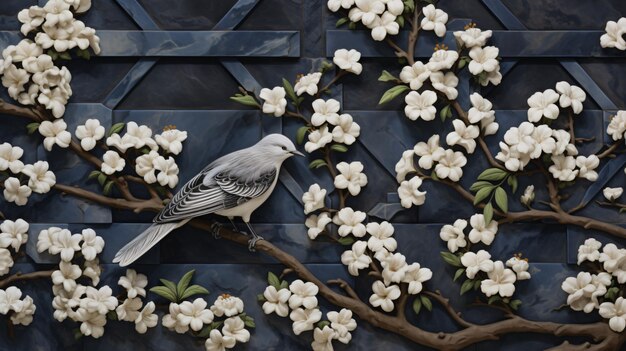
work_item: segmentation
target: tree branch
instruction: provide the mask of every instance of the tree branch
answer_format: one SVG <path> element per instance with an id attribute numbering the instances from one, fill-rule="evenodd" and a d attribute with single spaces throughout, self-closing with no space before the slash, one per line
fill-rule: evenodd
<path id="1" fill-rule="evenodd" d="M 32 280 L 44 278 L 49 278 L 54 271 L 50 270 L 48 271 L 40 271 L 29 273 L 22 273 L 18 272 L 6 278 L 7 279 L 0 280 L 0 289 L 4 288 L 8 286 L 12 283 L 17 281 Z"/>
<path id="2" fill-rule="evenodd" d="M 438 289 L 436 292 L 424 291 L 421 293 L 432 298 L 438 302 L 442 306 L 454 321 L 460 326 L 466 328 L 473 326 L 475 325 L 465 320 L 461 317 L 461 313 L 456 311 L 451 304 L 449 299 L 444 297 Z"/>

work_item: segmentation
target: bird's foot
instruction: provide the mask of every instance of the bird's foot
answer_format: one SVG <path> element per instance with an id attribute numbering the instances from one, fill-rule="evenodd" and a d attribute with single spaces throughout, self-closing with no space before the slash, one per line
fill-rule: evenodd
<path id="1" fill-rule="evenodd" d="M 263 240 L 264 240 L 262 237 L 257 235 L 258 236 L 255 236 L 248 241 L 248 248 L 250 252 L 256 252 L 256 251 L 255 247 L 258 241 Z"/>
<path id="2" fill-rule="evenodd" d="M 212 234 L 215 239 L 221 239 L 220 230 L 222 229 L 223 225 L 219 223 L 215 222 L 217 223 L 212 224 L 210 229 Z"/>

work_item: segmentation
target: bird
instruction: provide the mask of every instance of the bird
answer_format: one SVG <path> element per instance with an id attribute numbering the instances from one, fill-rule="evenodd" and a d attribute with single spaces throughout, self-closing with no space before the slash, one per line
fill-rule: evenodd
<path id="1" fill-rule="evenodd" d="M 254 145 L 225 155 L 212 162 L 184 185 L 155 217 L 152 225 L 118 251 L 113 261 L 123 267 L 133 263 L 172 231 L 183 226 L 194 218 L 210 214 L 216 214 L 228 218 L 234 227 L 238 231 L 233 219 L 240 216 L 252 235 L 248 246 L 252 252 L 257 241 L 263 239 L 255 233 L 249 222 L 252 213 L 266 201 L 275 188 L 283 161 L 295 155 L 304 156 L 296 148 L 290 139 L 281 134 L 269 134 Z"/>

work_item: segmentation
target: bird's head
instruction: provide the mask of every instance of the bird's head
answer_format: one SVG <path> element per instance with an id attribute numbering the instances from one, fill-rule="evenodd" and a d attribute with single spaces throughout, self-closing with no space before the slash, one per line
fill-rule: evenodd
<path id="1" fill-rule="evenodd" d="M 281 134 L 270 134 L 265 137 L 257 143 L 257 147 L 261 148 L 263 150 L 264 154 L 271 158 L 278 160 L 284 160 L 295 155 L 304 156 L 301 152 L 298 151 L 292 141 L 288 138 Z"/>

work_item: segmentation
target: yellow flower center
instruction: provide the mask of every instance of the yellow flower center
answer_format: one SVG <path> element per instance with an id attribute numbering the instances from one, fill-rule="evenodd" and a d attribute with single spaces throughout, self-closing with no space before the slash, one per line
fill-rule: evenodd
<path id="1" fill-rule="evenodd" d="M 443 44 L 436 44 L 435 49 L 434 47 L 434 51 L 444 50 L 448 50 L 449 49 L 446 45 L 442 43 Z"/>
<path id="2" fill-rule="evenodd" d="M 175 130 L 178 128 L 174 125 L 167 125 L 164 127 L 163 128 L 164 133 L 166 131 Z"/>

